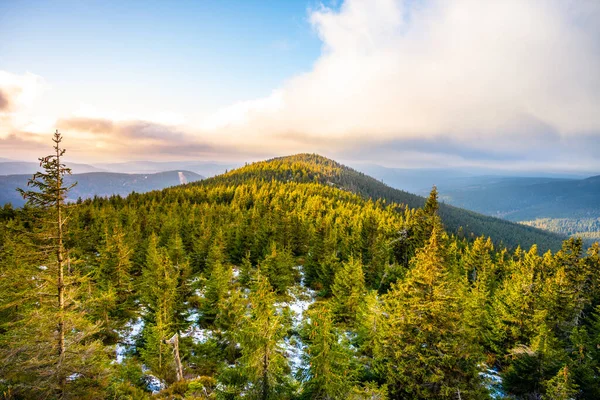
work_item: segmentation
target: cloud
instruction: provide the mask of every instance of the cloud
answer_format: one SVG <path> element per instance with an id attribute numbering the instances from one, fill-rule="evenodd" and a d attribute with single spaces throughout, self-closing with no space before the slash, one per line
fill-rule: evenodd
<path id="1" fill-rule="evenodd" d="M 322 6 L 310 12 L 309 19 L 323 42 L 322 54 L 309 72 L 292 78 L 277 91 L 277 107 L 263 107 L 263 103 L 272 104 L 274 96 L 243 103 L 232 112 L 219 111 L 219 123 L 213 127 L 216 133 L 255 139 L 267 136 L 280 138 L 280 151 L 294 151 L 288 132 L 311 139 L 318 148 L 318 138 L 339 143 L 366 136 L 376 143 L 397 143 L 396 149 L 426 153 L 450 153 L 476 161 L 488 157 L 493 160 L 525 157 L 539 148 L 547 148 L 549 157 L 556 155 L 560 148 L 548 148 L 548 144 L 557 145 L 568 139 L 576 142 L 590 133 L 600 141 L 600 29 L 597 21 L 600 16 L 600 2 L 592 0 L 578 2 L 505 0 L 484 2 L 477 0 L 436 1 L 346 0 L 337 10 Z"/>
<path id="2" fill-rule="evenodd" d="M 11 105 L 8 95 L 6 94 L 1 90 L 0 91 L 0 112 L 7 111 L 9 110 Z"/>
<path id="3" fill-rule="evenodd" d="M 486 165 L 533 168 L 557 165 L 600 169 L 597 150 L 600 142 L 600 23 L 600 2 L 593 0 L 568 1 L 560 0 L 452 0 L 348 0 L 331 8 L 323 5 L 308 11 L 308 19 L 322 42 L 322 52 L 308 72 L 294 76 L 262 98 L 240 101 L 223 108 L 194 125 L 185 125 L 185 121 L 198 121 L 198 116 L 163 115 L 135 116 L 86 108 L 54 118 L 59 128 L 67 131 L 82 153 L 91 142 L 104 158 L 113 153 L 122 158 L 141 155 L 147 158 L 208 156 L 216 158 L 282 155 L 309 151 L 349 160 L 375 161 L 397 166 L 460 165 Z M 42 79 L 32 74 L 16 75 L 0 72 L 0 124 L 11 127 L 0 134 L 35 131 L 24 109 L 45 85 Z"/>

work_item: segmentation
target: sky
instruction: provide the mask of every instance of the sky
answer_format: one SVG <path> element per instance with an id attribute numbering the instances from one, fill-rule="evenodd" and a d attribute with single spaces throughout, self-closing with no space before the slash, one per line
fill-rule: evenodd
<path id="1" fill-rule="evenodd" d="M 32 160 L 49 152 L 51 132 L 61 130 L 70 160 L 89 163 L 136 160 L 202 160 L 249 161 L 304 152 L 317 153 L 351 163 L 376 163 L 392 167 L 477 167 L 532 171 L 600 171 L 600 23 L 600 2 L 596 0 L 473 0 L 217 1 L 38 1 L 0 0 L 0 158 Z"/>

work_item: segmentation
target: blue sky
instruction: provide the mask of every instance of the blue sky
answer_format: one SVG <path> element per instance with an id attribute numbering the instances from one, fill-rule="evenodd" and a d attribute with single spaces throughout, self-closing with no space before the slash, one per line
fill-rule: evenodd
<path id="1" fill-rule="evenodd" d="M 47 145 L 47 134 L 57 128 L 63 130 L 74 161 L 177 160 L 181 159 L 246 161 L 301 152 L 314 152 L 349 162 L 374 162 L 397 167 L 473 167 L 527 170 L 600 171 L 600 3 L 596 0 L 565 1 L 559 0 L 437 0 L 151 1 L 32 1 L 0 0 L 0 157 L 34 159 Z"/>
<path id="2" fill-rule="evenodd" d="M 60 1 L 0 1 L 0 68 L 16 73 L 33 72 L 65 90 L 77 92 L 78 96 L 92 97 L 94 91 L 108 86 L 123 92 L 135 93 L 136 98 L 155 98 L 158 91 L 162 101 L 173 102 L 180 107 L 211 109 L 242 99 L 251 99 L 265 95 L 289 77 L 309 69 L 320 53 L 320 41 L 308 22 L 308 9 L 319 5 L 305 1 L 188 1 L 168 2 L 146 1 Z"/>

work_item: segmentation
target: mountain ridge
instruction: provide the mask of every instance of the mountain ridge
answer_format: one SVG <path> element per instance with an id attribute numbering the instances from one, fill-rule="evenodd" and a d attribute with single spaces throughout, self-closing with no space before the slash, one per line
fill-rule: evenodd
<path id="1" fill-rule="evenodd" d="M 69 193 L 68 201 L 75 201 L 80 197 L 84 199 L 96 196 L 107 197 L 114 195 L 126 196 L 133 192 L 142 193 L 201 180 L 202 176 L 190 171 L 167 171 L 151 174 L 129 174 L 109 172 L 90 172 L 65 176 L 65 184 L 69 185 L 77 181 L 77 185 L 72 188 Z M 20 188 L 25 188 L 32 175 L 26 174 L 0 176 L 0 204 L 10 203 L 14 206 L 21 206 L 25 203 L 21 196 L 15 189 Z"/>
<path id="2" fill-rule="evenodd" d="M 375 201 L 379 199 L 404 205 L 410 208 L 421 208 L 425 203 L 425 198 L 408 192 L 393 188 L 365 174 L 331 159 L 315 154 L 301 153 L 296 155 L 279 157 L 253 163 L 226 173 L 194 184 L 233 183 L 251 179 L 266 181 L 273 180 L 285 181 L 314 182 L 335 186 Z M 520 245 L 526 247 L 536 244 L 542 249 L 558 249 L 566 237 L 539 229 L 488 216 L 442 203 L 440 203 L 439 215 L 450 232 L 470 237 L 489 236 L 497 243 L 512 247 Z"/>

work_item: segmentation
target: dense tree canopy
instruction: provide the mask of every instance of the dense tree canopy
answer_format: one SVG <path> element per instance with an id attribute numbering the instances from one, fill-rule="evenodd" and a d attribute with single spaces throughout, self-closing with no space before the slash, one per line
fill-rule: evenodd
<path id="1" fill-rule="evenodd" d="M 504 248 L 512 224 L 491 226 L 508 230 L 502 238 L 464 235 L 447 221 L 448 208 L 438 203 L 435 189 L 427 201 L 406 205 L 393 202 L 392 191 L 376 196 L 378 184 L 323 158 L 307 155 L 253 164 L 203 182 L 127 197 L 95 198 L 70 206 L 63 243 L 70 261 L 64 270 L 69 289 L 63 313 L 52 308 L 56 255 L 40 250 L 39 233 L 48 229 L 43 208 L 33 203 L 21 209 L 5 209 L 0 215 L 0 391 L 5 398 L 26 399 L 39 387 L 47 388 L 48 398 L 156 398 L 359 399 L 480 399 L 510 395 L 519 398 L 598 398 L 600 383 L 600 246 L 585 248 L 579 239 L 566 240 L 559 251 L 538 253 L 555 245 Z M 53 347 L 31 358 L 32 352 L 55 339 L 59 317 L 69 324 L 68 341 L 75 362 L 70 363 L 63 392 L 48 380 L 59 364 Z M 555 239 L 533 230 L 516 230 L 516 236 L 528 232 L 538 238 Z M 177 355 L 182 363 L 183 381 L 177 378 Z M 172 337 L 180 338 L 175 348 Z"/>

